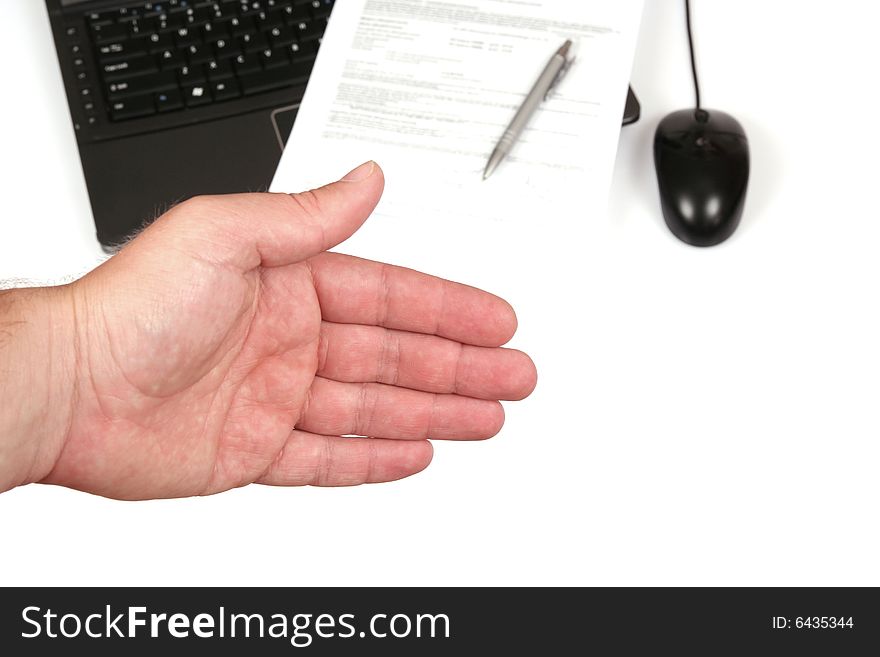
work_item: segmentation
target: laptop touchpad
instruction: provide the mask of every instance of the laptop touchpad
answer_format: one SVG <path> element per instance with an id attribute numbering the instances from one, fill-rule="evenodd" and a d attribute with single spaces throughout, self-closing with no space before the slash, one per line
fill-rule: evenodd
<path id="1" fill-rule="evenodd" d="M 292 129 L 299 105 L 293 105 L 285 107 L 279 108 L 271 112 L 271 120 L 280 149 L 283 151 Z"/>

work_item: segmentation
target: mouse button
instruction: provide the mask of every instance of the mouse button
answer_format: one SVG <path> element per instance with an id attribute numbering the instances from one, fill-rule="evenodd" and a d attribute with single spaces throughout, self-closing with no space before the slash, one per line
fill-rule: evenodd
<path id="1" fill-rule="evenodd" d="M 724 158 L 733 163 L 739 163 L 744 160 L 748 160 L 748 146 L 747 141 L 740 135 L 733 133 L 713 134 L 711 141 L 713 154 Z"/>
<path id="2" fill-rule="evenodd" d="M 655 136 L 654 146 L 656 150 L 663 150 L 675 152 L 680 152 L 689 146 L 689 136 L 687 131 L 678 130 L 674 131 L 662 130 L 658 130 Z"/>
<path id="3" fill-rule="evenodd" d="M 660 140 L 660 145 L 667 149 L 675 151 L 682 151 L 690 146 L 689 141 L 686 136 L 687 135 L 665 135 Z"/>

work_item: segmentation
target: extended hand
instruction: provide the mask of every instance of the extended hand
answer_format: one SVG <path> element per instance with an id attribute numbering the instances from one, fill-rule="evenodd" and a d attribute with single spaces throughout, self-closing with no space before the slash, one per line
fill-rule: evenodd
<path id="1" fill-rule="evenodd" d="M 337 183 L 301 195 L 258 194 L 194 198 L 164 215 L 108 262 L 68 288 L 75 337 L 71 341 L 74 396 L 66 436 L 58 442 L 43 481 L 126 499 L 210 494 L 254 482 L 275 485 L 346 485 L 394 480 L 423 470 L 432 458 L 430 439 L 481 440 L 499 432 L 504 414 L 498 399 L 519 399 L 531 393 L 537 376 L 531 360 L 519 351 L 497 348 L 512 337 L 517 324 L 507 302 L 479 290 L 392 266 L 324 252 L 357 231 L 378 202 L 385 181 L 379 167 L 369 162 Z"/>

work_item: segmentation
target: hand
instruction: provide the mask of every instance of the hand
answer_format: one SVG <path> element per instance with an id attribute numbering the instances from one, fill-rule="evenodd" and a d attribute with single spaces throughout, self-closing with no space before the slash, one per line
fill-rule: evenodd
<path id="1" fill-rule="evenodd" d="M 73 396 L 65 435 L 45 450 L 53 456 L 37 479 L 117 498 L 133 499 L 211 494 L 254 482 L 273 485 L 347 485 L 395 480 L 421 471 L 432 459 L 430 439 L 474 440 L 492 437 L 504 423 L 500 399 L 521 399 L 532 391 L 537 376 L 531 360 L 519 351 L 497 348 L 512 338 L 517 322 L 507 302 L 479 290 L 403 269 L 325 251 L 349 237 L 369 217 L 381 194 L 385 178 L 378 166 L 369 162 L 334 184 L 304 194 L 252 194 L 192 199 L 166 213 L 100 268 L 65 289 L 74 336 L 69 367 Z"/>

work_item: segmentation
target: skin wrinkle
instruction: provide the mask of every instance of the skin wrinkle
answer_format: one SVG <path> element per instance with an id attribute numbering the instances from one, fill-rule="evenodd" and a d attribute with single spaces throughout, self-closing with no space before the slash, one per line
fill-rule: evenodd
<path id="1" fill-rule="evenodd" d="M 297 424 L 293 429 L 297 429 L 299 425 L 304 419 L 308 417 L 309 412 L 312 400 L 313 392 L 313 387 L 310 386 L 306 393 L 304 402 L 301 409 Z"/>
<path id="2" fill-rule="evenodd" d="M 20 294 L 16 289 L 4 289 L 7 283 L 3 281 L 0 285 L 0 314 L 6 314 L 16 305 L 17 295 Z M 12 329 L 26 324 L 26 320 L 7 320 L 0 323 L 0 348 L 11 342 L 13 335 Z"/>
<path id="3" fill-rule="evenodd" d="M 376 465 L 378 458 L 378 444 L 372 440 L 368 440 L 367 445 L 367 463 L 362 480 L 356 483 L 367 483 L 379 478 L 376 475 Z"/>
<path id="4" fill-rule="evenodd" d="M 80 368 L 82 360 L 82 354 L 81 335 L 76 329 L 79 325 L 77 305 L 77 298 L 72 286 L 65 288 L 70 291 L 69 298 L 73 324 L 72 329 L 73 355 L 71 395 L 71 403 L 69 416 L 61 443 L 59 454 L 64 450 L 70 438 L 73 429 L 75 417 L 75 412 L 81 403 L 80 380 Z"/>
<path id="5" fill-rule="evenodd" d="M 395 386 L 398 385 L 400 374 L 400 336 L 392 331 L 386 330 L 381 341 L 381 353 L 378 363 L 378 371 L 375 379 L 380 382 Z"/>
<path id="6" fill-rule="evenodd" d="M 291 432 L 286 440 L 282 443 L 280 448 L 274 458 L 270 460 L 269 465 L 262 471 L 257 479 L 258 480 L 267 478 L 272 470 L 280 466 L 281 461 L 282 462 L 288 446 L 296 430 L 295 426 L 291 428 Z M 299 412 L 299 418 L 305 417 L 312 394 L 310 386 Z M 322 341 L 320 332 L 318 335 L 318 358 L 320 364 L 321 341 Z"/>
<path id="7" fill-rule="evenodd" d="M 75 332 L 86 342 L 87 358 L 78 357 L 77 373 L 85 378 L 91 389 L 92 397 L 96 402 L 97 408 L 103 423 L 112 422 L 110 415 L 104 406 L 102 398 L 98 394 L 95 384 L 95 378 L 90 374 L 93 368 L 91 355 L 92 351 L 89 347 L 91 331 L 89 331 L 90 317 L 87 312 L 80 312 L 78 301 L 82 301 L 76 293 L 78 288 L 74 287 L 71 292 L 78 326 L 79 320 L 83 322 L 83 330 Z M 70 440 L 72 432 L 71 426 L 54 465 L 43 480 L 50 480 L 55 476 L 58 465 L 64 458 L 71 444 Z M 81 339 L 75 339 L 76 344 L 81 344 Z M 83 368 L 87 368 L 89 373 L 82 372 Z"/>
<path id="8" fill-rule="evenodd" d="M 214 482 L 218 480 L 218 473 L 224 466 L 220 457 L 220 442 L 213 444 L 212 455 L 214 464 L 211 471 L 205 478 L 205 482 L 202 488 L 201 495 L 211 494 L 208 491 L 214 487 Z M 213 414 L 212 412 L 217 401 L 221 397 L 224 390 L 222 385 L 217 388 L 214 394 L 203 424 L 203 435 L 207 435 L 208 430 L 207 426 Z M 225 426 L 228 420 L 228 416 L 232 406 L 227 405 L 224 412 L 221 426 Z M 241 387 L 236 385 L 236 392 L 238 387 Z"/>
<path id="9" fill-rule="evenodd" d="M 441 326 L 446 308 L 448 283 L 442 281 L 439 283 L 440 295 L 439 303 L 438 305 L 439 309 L 436 315 L 435 324 L 433 328 L 433 333 L 436 335 L 441 335 Z"/>
<path id="10" fill-rule="evenodd" d="M 103 396 L 99 394 L 96 385 L 96 379 L 92 374 L 96 369 L 93 362 L 93 355 L 99 354 L 101 350 L 91 349 L 92 342 L 91 335 L 89 328 L 92 323 L 92 319 L 89 313 L 86 311 L 85 328 L 86 340 L 89 345 L 86 366 L 88 370 L 88 374 L 86 374 L 86 378 L 89 382 L 91 388 L 92 396 L 96 401 L 99 412 L 105 421 L 112 421 L 111 415 L 104 404 Z"/>
<path id="11" fill-rule="evenodd" d="M 390 309 L 390 284 L 388 278 L 388 266 L 382 262 L 379 268 L 379 276 L 377 281 L 376 304 L 376 317 L 375 324 L 379 326 L 388 326 L 388 316 Z"/>
<path id="12" fill-rule="evenodd" d="M 182 217 L 174 220 L 184 223 L 187 229 L 184 242 L 174 244 L 170 249 L 175 253 L 202 262 L 212 268 L 224 268 L 235 274 L 252 271 L 260 267 L 261 257 L 257 243 L 253 244 L 249 254 L 239 254 L 240 262 L 236 262 L 235 253 L 228 253 L 228 245 L 238 243 L 242 227 L 250 223 L 250 217 L 236 206 L 225 210 L 220 221 L 214 220 L 215 210 L 224 206 L 215 196 L 191 197 L 174 208 L 174 212 L 164 215 L 153 224 L 161 230 L 168 230 L 168 221 L 174 217 Z M 206 234 L 203 230 L 205 223 L 211 223 L 218 235 Z M 215 256 L 206 258 L 205 254 Z M 193 222 L 191 216 L 198 220 Z"/>
<path id="13" fill-rule="evenodd" d="M 58 381 L 62 379 L 63 373 L 58 371 L 56 359 L 54 357 L 57 348 L 55 332 L 53 328 L 54 319 L 50 313 L 47 318 L 49 325 L 46 330 L 46 336 L 47 346 L 46 353 L 49 354 L 46 371 L 50 381 Z M 36 472 L 38 463 L 44 459 L 46 447 L 50 447 L 44 443 L 38 449 L 34 450 L 33 458 L 27 476 L 28 481 L 39 478 Z M 51 386 L 47 386 L 45 393 L 46 395 L 44 408 L 46 409 L 55 407 L 53 395 L 53 390 Z M 72 417 L 72 408 L 70 414 Z"/>
<path id="14" fill-rule="evenodd" d="M 214 482 L 219 481 L 218 476 L 219 471 L 225 467 L 221 456 L 222 446 L 220 442 L 214 444 L 214 462 L 212 470 L 210 474 L 206 479 L 208 488 L 213 487 Z M 259 303 L 262 297 L 262 271 L 253 294 L 254 295 L 253 310 L 254 314 L 259 307 Z M 243 338 L 240 344 L 238 352 L 234 355 L 233 362 L 241 354 L 241 350 L 248 341 L 253 325 L 253 314 Z M 240 379 L 238 384 L 234 386 L 231 397 L 234 398 L 240 388 L 242 383 L 258 364 L 254 363 Z M 227 424 L 229 419 L 229 414 L 232 409 L 232 405 L 228 404 L 223 414 L 222 421 L 219 426 L 224 428 Z M 217 389 L 214 399 L 216 399 L 223 389 L 222 384 Z M 206 427 L 211 414 L 206 416 L 205 425 Z"/>
<path id="15" fill-rule="evenodd" d="M 458 394 L 461 388 L 460 384 L 461 368 L 465 353 L 466 354 L 465 345 L 459 343 L 457 347 L 458 353 L 456 359 L 455 371 L 453 377 L 451 394 Z"/>
<path id="16" fill-rule="evenodd" d="M 282 443 L 281 447 L 275 456 L 270 462 L 263 472 L 256 478 L 256 481 L 266 480 L 269 476 L 271 472 L 280 468 L 280 464 L 283 462 L 285 454 L 287 453 L 287 448 L 294 435 L 293 429 L 285 441 Z"/>
<path id="17" fill-rule="evenodd" d="M 437 405 L 439 398 L 438 394 L 434 393 L 432 396 L 432 400 L 430 413 L 425 432 L 424 439 L 429 439 L 433 433 L 433 429 L 435 425 L 435 420 L 437 409 Z"/>
<path id="18" fill-rule="evenodd" d="M 325 333 L 326 322 L 322 322 L 322 327 L 318 337 L 318 347 L 317 351 L 318 357 L 318 366 L 317 371 L 320 372 L 326 370 L 328 351 L 329 353 L 329 341 Z"/>
<path id="19" fill-rule="evenodd" d="M 248 327 L 241 345 L 247 344 L 247 338 L 250 334 L 251 328 L 262 298 L 263 278 L 264 273 L 261 269 L 258 274 L 257 282 L 253 294 L 253 301 L 249 312 L 250 318 L 247 322 Z M 236 322 L 232 322 L 223 337 L 218 341 L 217 346 L 203 361 L 213 360 L 220 348 L 227 343 L 236 326 L 237 322 L 241 321 L 247 310 L 243 308 L 236 318 Z M 210 369 L 198 379 L 186 389 L 190 389 L 202 381 L 210 372 Z M 238 352 L 234 354 L 236 358 L 240 353 L 240 347 Z"/>
<path id="20" fill-rule="evenodd" d="M 319 485 L 324 485 L 324 483 L 329 481 L 330 472 L 333 470 L 334 458 L 334 446 L 329 437 L 323 436 L 323 443 L 322 447 L 323 453 L 323 458 L 317 460 L 314 477 L 314 481 Z"/>
<path id="21" fill-rule="evenodd" d="M 313 230 L 317 228 L 320 234 L 320 240 L 319 244 L 321 249 L 328 248 L 328 243 L 326 237 L 326 230 L 320 218 L 323 216 L 331 216 L 322 214 L 321 202 L 317 193 L 313 190 L 294 195 L 285 195 L 285 197 L 291 200 L 296 208 L 303 212 L 309 220 L 309 223 L 299 225 L 300 230 L 307 229 Z"/>
<path id="22" fill-rule="evenodd" d="M 216 455 L 214 459 L 215 465 L 220 464 L 223 468 L 228 477 L 232 478 L 233 469 L 226 468 L 226 453 L 221 449 L 223 442 L 218 442 L 215 447 L 215 451 Z M 260 399 L 248 399 L 246 404 L 244 400 L 241 400 L 236 410 L 240 412 L 243 408 L 247 408 L 251 406 L 256 410 L 260 410 L 261 404 Z M 254 457 L 259 457 L 261 454 L 259 449 L 249 451 L 239 448 L 239 454 L 245 454 Z M 234 386 L 233 397 L 239 399 L 240 391 L 242 383 L 239 383 Z M 241 481 L 251 476 L 244 467 L 238 477 Z M 225 416 L 222 428 L 225 429 L 231 407 L 228 407 Z M 237 439 L 243 439 L 238 434 L 226 433 L 226 437 L 233 437 Z M 270 454 L 267 462 L 270 466 L 274 457 Z M 284 443 L 283 441 L 280 448 L 283 449 Z M 245 485 L 240 482 L 237 486 Z M 239 442 L 246 442 L 244 439 Z"/>
<path id="23" fill-rule="evenodd" d="M 358 399 L 355 405 L 355 409 L 353 426 L 350 429 L 350 433 L 367 435 L 371 434 L 370 427 L 372 421 L 372 412 L 370 412 L 368 422 L 370 425 L 365 426 L 363 422 L 363 413 L 367 411 L 368 383 L 361 383 L 358 389 Z"/>

